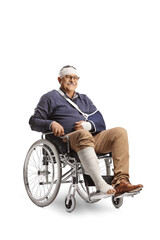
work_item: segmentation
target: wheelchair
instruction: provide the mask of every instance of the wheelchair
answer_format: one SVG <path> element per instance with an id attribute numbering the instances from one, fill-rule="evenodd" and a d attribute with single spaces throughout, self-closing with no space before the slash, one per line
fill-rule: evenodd
<path id="1" fill-rule="evenodd" d="M 97 195 L 96 190 L 94 183 L 89 175 L 85 171 L 82 166 L 77 154 L 72 150 L 70 148 L 69 139 L 67 136 L 61 137 L 56 137 L 51 133 L 42 133 L 41 139 L 32 144 L 27 153 L 24 164 L 23 170 L 24 184 L 28 195 L 32 202 L 38 206 L 43 207 L 47 206 L 52 203 L 55 199 L 59 191 L 60 187 L 62 183 L 70 183 L 69 190 L 64 202 L 65 206 L 67 212 L 71 212 L 75 209 L 76 205 L 76 199 L 75 197 L 76 191 L 82 199 L 87 202 L 92 203 L 98 202 L 100 200 L 105 197 L 102 195 Z M 99 163 L 101 174 L 105 181 L 110 185 L 114 177 L 112 153 L 106 153 L 108 154 L 97 155 Z M 132 192 L 123 194 L 117 197 L 111 196 L 114 207 L 119 208 L 123 205 L 123 196 L 133 196 L 140 192 Z M 66 138 L 64 143 L 63 138 Z"/>

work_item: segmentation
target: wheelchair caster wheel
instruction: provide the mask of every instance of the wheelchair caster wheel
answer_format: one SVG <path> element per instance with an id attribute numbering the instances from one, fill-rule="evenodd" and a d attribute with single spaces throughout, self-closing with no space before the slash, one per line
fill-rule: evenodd
<path id="1" fill-rule="evenodd" d="M 114 195 L 112 198 L 112 202 L 115 208 L 120 208 L 122 206 L 123 202 L 123 198 L 115 198 Z"/>
<path id="2" fill-rule="evenodd" d="M 65 204 L 66 210 L 67 212 L 71 212 L 75 209 L 76 205 L 76 201 L 74 196 L 72 195 L 69 196 L 69 201 L 68 199 L 68 195 L 65 199 Z"/>

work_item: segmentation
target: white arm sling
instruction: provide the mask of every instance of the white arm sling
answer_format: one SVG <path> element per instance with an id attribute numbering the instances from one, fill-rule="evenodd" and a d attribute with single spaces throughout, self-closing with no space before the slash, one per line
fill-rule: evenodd
<path id="1" fill-rule="evenodd" d="M 78 110 L 76 111 L 78 111 L 83 115 L 86 120 L 88 119 L 88 117 L 96 113 L 98 110 L 97 110 L 94 112 L 90 114 L 87 114 L 81 111 L 77 105 L 70 99 L 67 97 L 63 91 L 62 92 L 60 88 L 58 91 L 70 104 L 71 105 L 76 109 Z"/>

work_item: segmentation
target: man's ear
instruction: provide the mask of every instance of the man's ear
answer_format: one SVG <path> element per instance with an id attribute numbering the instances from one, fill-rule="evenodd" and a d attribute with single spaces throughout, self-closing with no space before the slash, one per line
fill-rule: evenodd
<path id="1" fill-rule="evenodd" d="M 62 79 L 59 77 L 58 76 L 58 80 L 61 85 L 61 83 Z"/>

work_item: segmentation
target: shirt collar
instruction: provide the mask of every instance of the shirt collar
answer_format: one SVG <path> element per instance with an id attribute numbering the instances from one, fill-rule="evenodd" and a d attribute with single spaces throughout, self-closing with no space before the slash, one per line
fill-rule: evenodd
<path id="1" fill-rule="evenodd" d="M 70 98 L 68 94 L 63 90 L 62 89 L 61 87 L 60 89 L 64 94 L 65 92 L 65 94 L 68 98 L 73 99 L 77 98 L 79 95 L 79 93 L 75 92 L 73 98 Z"/>

